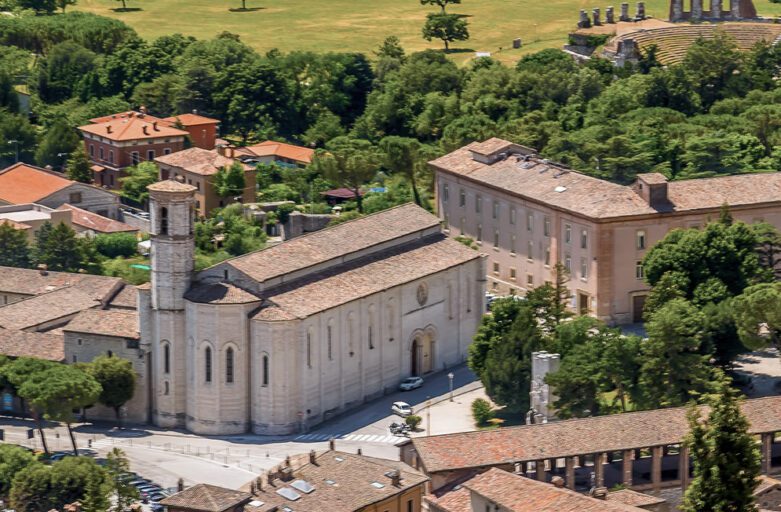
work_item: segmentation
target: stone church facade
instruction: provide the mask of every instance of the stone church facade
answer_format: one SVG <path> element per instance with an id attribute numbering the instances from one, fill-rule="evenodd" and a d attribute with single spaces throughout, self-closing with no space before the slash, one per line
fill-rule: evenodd
<path id="1" fill-rule="evenodd" d="M 183 427 L 198 434 L 232 434 L 236 433 L 283 434 L 298 432 L 394 389 L 402 378 L 438 371 L 466 360 L 467 348 L 484 312 L 485 258 L 475 251 L 442 235 L 439 219 L 415 205 L 404 205 L 306 235 L 263 250 L 229 260 L 199 272 L 194 272 L 194 187 L 170 179 L 150 186 L 152 230 L 152 282 L 139 290 L 140 337 L 150 375 L 150 405 L 152 422 L 162 427 Z"/>

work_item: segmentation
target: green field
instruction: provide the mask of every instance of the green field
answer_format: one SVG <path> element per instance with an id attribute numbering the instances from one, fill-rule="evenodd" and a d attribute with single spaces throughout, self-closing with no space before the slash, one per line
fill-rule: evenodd
<path id="1" fill-rule="evenodd" d="M 209 38 L 222 31 L 238 33 L 243 41 L 260 51 L 276 48 L 281 50 L 344 51 L 371 52 L 386 36 L 397 35 L 408 50 L 441 47 L 434 42 L 428 43 L 420 37 L 421 26 L 426 13 L 434 9 L 420 5 L 419 0 L 247 0 L 247 12 L 232 10 L 241 7 L 241 0 L 128 0 L 128 8 L 140 10 L 119 13 L 116 8 L 122 6 L 118 0 L 79 0 L 77 8 L 123 20 L 147 38 L 178 32 L 200 38 Z M 580 8 L 601 7 L 602 14 L 610 3 L 582 0 L 463 0 L 463 4 L 450 7 L 450 12 L 470 14 L 471 40 L 454 47 L 471 50 L 460 54 L 460 60 L 472 55 L 471 51 L 489 51 L 504 61 L 512 61 L 522 54 L 548 47 L 560 47 L 566 40 L 566 34 L 575 27 Z M 665 19 L 668 3 L 664 0 L 650 0 L 646 2 L 647 14 Z M 767 0 L 757 0 L 757 8 L 763 15 L 781 15 L 781 4 L 772 4 Z M 520 50 L 511 50 L 512 39 L 521 37 L 525 46 Z M 620 2 L 614 2 L 615 9 L 618 15 Z M 630 9 L 633 14 L 635 4 L 631 1 Z"/>

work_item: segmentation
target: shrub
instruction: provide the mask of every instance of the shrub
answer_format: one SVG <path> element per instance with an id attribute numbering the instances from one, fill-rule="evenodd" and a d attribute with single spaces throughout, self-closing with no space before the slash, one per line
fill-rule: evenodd
<path id="1" fill-rule="evenodd" d="M 472 414 L 475 421 L 478 426 L 485 426 L 494 416 L 494 412 L 490 403 L 486 399 L 478 398 L 471 403 Z"/>
<path id="2" fill-rule="evenodd" d="M 405 423 L 413 430 L 417 430 L 417 429 L 423 419 L 420 416 L 416 415 L 410 415 L 405 418 Z"/>
<path id="3" fill-rule="evenodd" d="M 95 237 L 95 245 L 98 252 L 103 255 L 109 258 L 114 258 L 118 256 L 129 257 L 136 255 L 137 251 L 137 240 L 135 234 L 125 233 L 115 233 L 113 234 L 99 235 Z"/>

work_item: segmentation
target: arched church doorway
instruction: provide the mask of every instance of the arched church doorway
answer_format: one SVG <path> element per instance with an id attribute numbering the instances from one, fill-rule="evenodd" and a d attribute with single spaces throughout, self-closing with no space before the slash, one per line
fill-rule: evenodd
<path id="1" fill-rule="evenodd" d="M 432 372 L 435 368 L 434 359 L 435 334 L 433 329 L 426 329 L 426 331 L 417 331 L 414 336 L 411 346 L 411 375 L 418 376 Z"/>

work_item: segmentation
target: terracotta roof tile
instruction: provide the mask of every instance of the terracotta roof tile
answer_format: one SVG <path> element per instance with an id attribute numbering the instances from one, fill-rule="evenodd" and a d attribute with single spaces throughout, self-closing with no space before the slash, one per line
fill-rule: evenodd
<path id="1" fill-rule="evenodd" d="M 310 493 L 295 491 L 302 497 L 292 502 L 276 492 L 279 488 L 296 489 L 287 483 L 276 480 L 276 487 L 266 487 L 253 498 L 264 505 L 245 506 L 246 512 L 267 512 L 287 504 L 295 510 L 310 512 L 351 512 L 361 510 L 379 501 L 387 499 L 424 483 L 429 479 L 404 463 L 336 451 L 329 451 L 316 456 L 316 464 L 308 463 L 293 471 L 293 480 L 303 480 L 311 484 L 315 489 Z M 388 473 L 397 469 L 401 475 L 400 486 L 393 486 Z M 382 487 L 371 485 L 376 482 Z M 334 483 L 329 485 L 328 480 Z"/>
<path id="2" fill-rule="evenodd" d="M 620 185 L 586 175 L 536 157 L 530 157 L 527 162 L 521 155 L 513 155 L 490 164 L 476 161 L 470 152 L 491 151 L 490 155 L 500 151 L 512 151 L 512 143 L 498 139 L 492 139 L 483 143 L 473 143 L 430 162 L 431 166 L 440 172 L 451 174 L 495 188 L 522 198 L 542 203 L 580 215 L 596 219 L 607 219 L 626 216 L 658 214 L 657 210 L 651 207 L 629 186 Z M 773 172 L 717 177 L 713 178 L 672 181 L 668 183 L 668 195 L 671 205 L 670 213 L 704 209 L 718 210 L 724 203 L 734 206 L 764 203 L 781 203 L 781 173 Z M 657 179 L 661 176 L 647 176 L 651 179 Z"/>
<path id="3" fill-rule="evenodd" d="M 217 173 L 221 167 L 229 167 L 237 160 L 220 155 L 216 150 L 208 150 L 196 147 L 192 147 L 185 150 L 165 155 L 155 158 L 155 162 L 166 165 L 178 168 L 191 173 L 206 176 L 213 175 Z M 245 170 L 251 170 L 252 167 L 245 165 Z"/>
<path id="4" fill-rule="evenodd" d="M 430 503 L 436 505 L 437 508 L 448 512 L 473 512 L 471 504 L 471 491 L 460 485 L 455 488 L 438 496 L 432 495 L 426 496 L 425 500 Z"/>
<path id="5" fill-rule="evenodd" d="M 520 476 L 496 468 L 492 468 L 486 472 L 472 478 L 462 485 L 466 488 L 512 512 L 639 512 L 643 509 L 632 506 L 596 499 L 565 488 L 559 488 L 551 484 Z"/>
<path id="6" fill-rule="evenodd" d="M 0 354 L 12 357 L 31 357 L 59 362 L 64 361 L 64 344 L 62 336 L 48 333 L 37 333 L 6 329 L 0 328 Z"/>
<path id="7" fill-rule="evenodd" d="M 73 287 L 85 290 L 97 295 L 103 294 L 103 297 L 121 283 L 121 279 L 113 277 L 50 271 L 41 274 L 40 270 L 0 266 L 0 291 L 28 295 L 37 295 L 50 292 L 64 287 Z"/>
<path id="8" fill-rule="evenodd" d="M 138 296 L 137 287 L 130 285 L 125 285 L 111 300 L 109 305 L 110 307 L 121 308 L 137 309 L 137 302 Z"/>
<path id="9" fill-rule="evenodd" d="M 402 284 L 424 278 L 430 275 L 482 257 L 479 253 L 441 234 L 437 234 L 373 254 L 287 284 L 267 291 L 266 298 L 291 315 L 302 318 Z M 262 309 L 257 319 L 263 319 Z"/>
<path id="10" fill-rule="evenodd" d="M 7 224 L 17 230 L 25 230 L 32 229 L 32 226 L 9 219 L 3 219 L 0 219 L 0 224 Z"/>
<path id="11" fill-rule="evenodd" d="M 629 489 L 623 489 L 621 490 L 609 492 L 606 499 L 610 502 L 616 502 L 635 507 L 643 507 L 665 503 L 665 499 L 642 493 Z"/>
<path id="12" fill-rule="evenodd" d="M 71 222 L 76 225 L 93 231 L 102 234 L 126 232 L 135 233 L 138 229 L 128 224 L 85 210 L 66 203 L 61 206 L 60 209 L 67 209 L 71 211 Z"/>
<path id="13" fill-rule="evenodd" d="M 220 512 L 225 511 L 251 499 L 251 494 L 244 492 L 220 487 L 207 484 L 197 484 L 162 500 L 159 502 L 167 507 L 184 508 L 191 510 L 210 512 Z"/>
<path id="14" fill-rule="evenodd" d="M 465 468 L 473 468 L 578 455 L 674 444 L 682 442 L 689 430 L 686 415 L 688 409 L 684 407 L 672 408 L 552 422 L 545 424 L 532 425 L 414 438 L 411 441 L 428 473 Z M 781 431 L 781 395 L 743 401 L 742 408 L 750 423 L 750 432 L 755 433 Z"/>
<path id="15" fill-rule="evenodd" d="M 185 294 L 184 298 L 189 301 L 198 303 L 221 304 L 241 304 L 257 302 L 261 301 L 261 298 L 230 283 L 213 283 L 211 284 L 197 284 L 189 289 Z"/>
<path id="16" fill-rule="evenodd" d="M 115 309 L 111 310 L 92 309 L 88 309 L 78 313 L 63 329 L 63 331 L 76 332 L 132 339 L 139 339 L 138 323 L 139 321 L 137 311 Z"/>
<path id="17" fill-rule="evenodd" d="M 0 201 L 15 204 L 34 203 L 75 183 L 53 173 L 37 167 L 22 163 L 18 163 L 0 171 Z"/>
<path id="18" fill-rule="evenodd" d="M 294 145 L 281 142 L 277 142 L 268 140 L 255 145 L 236 149 L 237 153 L 252 156 L 273 156 L 285 158 L 306 164 L 310 164 L 315 150 L 308 148 Z"/>
<path id="19" fill-rule="evenodd" d="M 160 181 L 147 186 L 147 189 L 151 191 L 168 192 L 193 192 L 197 189 L 194 186 L 182 183 L 172 179 Z"/>
<path id="20" fill-rule="evenodd" d="M 53 321 L 65 320 L 83 310 L 100 306 L 101 304 L 100 298 L 86 293 L 76 288 L 64 288 L 48 293 L 32 297 L 0 307 L 0 327 L 8 329 L 17 329 L 21 330 L 33 328 Z"/>
<path id="21" fill-rule="evenodd" d="M 220 120 L 190 113 L 186 113 L 170 117 L 164 118 L 163 121 L 167 122 L 170 126 L 174 126 L 178 121 L 183 127 L 210 124 L 219 124 Z"/>
<path id="22" fill-rule="evenodd" d="M 386 244 L 396 239 L 413 235 L 418 232 L 439 227 L 439 219 L 414 204 L 407 204 L 351 221 L 304 235 L 268 248 L 229 260 L 225 263 L 244 273 L 254 280 L 261 282 L 289 274 L 331 261 L 338 261 L 346 258 L 352 253 Z"/>
<path id="23" fill-rule="evenodd" d="M 83 132 L 88 133 L 114 141 L 126 141 L 148 139 L 152 138 L 185 136 L 190 135 L 186 131 L 174 128 L 160 119 L 152 116 L 131 112 L 126 112 L 118 114 L 93 119 L 91 124 L 78 127 Z"/>

